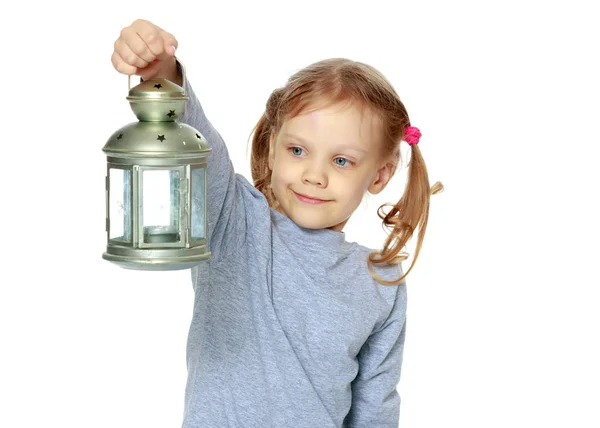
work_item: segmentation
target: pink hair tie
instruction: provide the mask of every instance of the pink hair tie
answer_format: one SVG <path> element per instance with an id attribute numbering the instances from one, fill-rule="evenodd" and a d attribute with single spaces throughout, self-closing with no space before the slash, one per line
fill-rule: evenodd
<path id="1" fill-rule="evenodd" d="M 409 126 L 406 129 L 404 139 L 409 145 L 418 144 L 420 139 L 422 135 L 420 131 L 417 127 Z"/>

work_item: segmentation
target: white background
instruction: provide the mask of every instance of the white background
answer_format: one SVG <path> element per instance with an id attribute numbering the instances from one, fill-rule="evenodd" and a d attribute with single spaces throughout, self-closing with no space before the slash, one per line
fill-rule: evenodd
<path id="1" fill-rule="evenodd" d="M 112 132 L 135 119 L 126 101 L 127 78 L 113 70 L 109 57 L 120 30 L 137 18 L 149 19 L 177 36 L 179 55 L 210 119 L 225 137 L 237 170 L 248 176 L 248 137 L 271 91 L 297 69 L 326 57 L 343 56 L 373 64 L 392 81 L 408 109 L 413 123 L 423 131 L 421 147 L 432 182 L 443 181 L 445 192 L 433 197 L 428 232 L 420 258 L 409 278 L 408 329 L 400 390 L 402 394 L 401 427 L 599 427 L 600 375 L 598 247 L 599 117 L 598 13 L 592 11 L 593 1 L 326 1 L 151 1 L 13 2 L 2 10 L 1 100 L 1 212 L 3 227 L 0 280 L 0 427 L 177 427 L 181 422 L 186 374 L 185 348 L 193 297 L 189 272 L 135 272 L 122 269 L 100 258 L 105 248 L 105 157 L 101 149 Z M 347 229 L 348 239 L 378 247 L 385 237 L 375 213 L 378 203 L 399 198 L 403 190 L 405 170 L 400 171 L 384 194 L 361 207 Z"/>

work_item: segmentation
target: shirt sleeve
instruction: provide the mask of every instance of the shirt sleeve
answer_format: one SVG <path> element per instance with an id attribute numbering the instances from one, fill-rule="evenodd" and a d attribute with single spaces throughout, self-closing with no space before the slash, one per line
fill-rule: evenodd
<path id="1" fill-rule="evenodd" d="M 352 385 L 352 406 L 346 419 L 348 428 L 370 427 L 377 428 L 397 428 L 399 424 L 400 397 L 396 389 L 400 379 L 406 328 L 406 286 L 404 282 L 397 286 L 397 291 L 393 307 L 387 319 L 377 328 L 373 332 L 358 353 L 359 371 Z"/>
<path id="2" fill-rule="evenodd" d="M 185 84 L 185 91 L 189 99 L 186 103 L 184 112 L 179 121 L 195 128 L 207 141 L 212 150 L 208 157 L 207 174 L 207 243 L 213 259 L 219 259 L 243 244 L 246 230 L 245 211 L 242 197 L 238 194 L 241 186 L 237 183 L 237 178 L 223 138 L 213 126 L 205 114 L 203 108 L 190 83 L 186 77 Z"/>

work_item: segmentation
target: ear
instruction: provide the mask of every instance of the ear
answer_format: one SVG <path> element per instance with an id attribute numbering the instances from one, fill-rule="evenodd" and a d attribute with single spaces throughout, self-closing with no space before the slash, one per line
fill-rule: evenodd
<path id="1" fill-rule="evenodd" d="M 269 139 L 269 147 L 268 162 L 268 166 L 271 171 L 273 170 L 275 151 L 275 141 L 276 137 L 274 132 L 271 132 Z"/>
<path id="2" fill-rule="evenodd" d="M 387 185 L 391 179 L 395 171 L 396 167 L 393 163 L 388 161 L 381 165 L 377 171 L 374 181 L 369 185 L 368 189 L 369 193 L 373 194 L 377 194 L 381 192 Z"/>

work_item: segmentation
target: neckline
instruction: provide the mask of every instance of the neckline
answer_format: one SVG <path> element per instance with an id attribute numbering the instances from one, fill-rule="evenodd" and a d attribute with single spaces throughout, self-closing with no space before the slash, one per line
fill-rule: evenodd
<path id="1" fill-rule="evenodd" d="M 310 241 L 316 243 L 337 247 L 347 244 L 346 240 L 346 236 L 344 232 L 340 232 L 328 229 L 311 229 L 302 227 L 297 224 L 289 217 L 270 207 L 272 221 L 283 233 L 288 233 L 291 238 Z"/>

